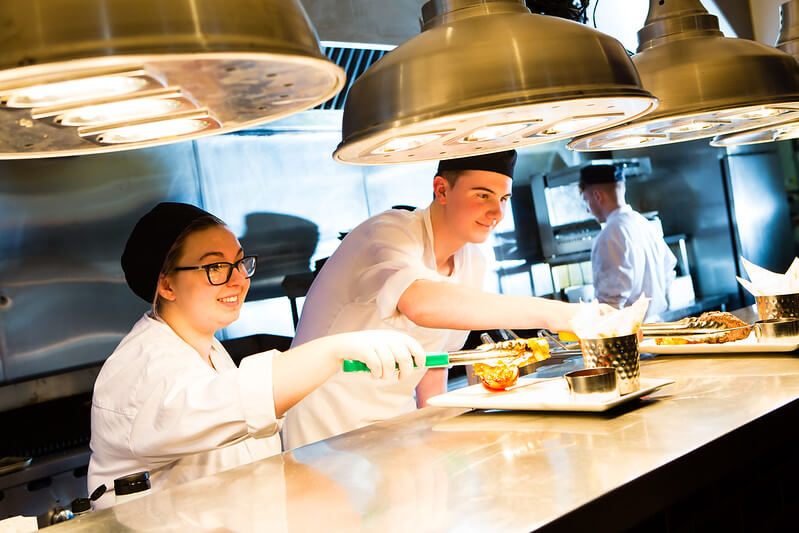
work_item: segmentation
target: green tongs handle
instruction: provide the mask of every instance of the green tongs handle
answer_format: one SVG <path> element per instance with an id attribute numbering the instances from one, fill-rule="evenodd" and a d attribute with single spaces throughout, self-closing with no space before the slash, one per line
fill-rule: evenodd
<path id="1" fill-rule="evenodd" d="M 425 367 L 445 367 L 449 366 L 449 353 L 432 353 L 426 355 Z M 343 360 L 343 372 L 351 372 L 370 371 L 367 365 L 360 361 L 354 360 Z"/>

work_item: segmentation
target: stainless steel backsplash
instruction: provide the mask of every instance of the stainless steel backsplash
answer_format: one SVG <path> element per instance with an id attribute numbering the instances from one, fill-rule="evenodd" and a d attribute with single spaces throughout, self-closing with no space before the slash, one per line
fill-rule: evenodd
<path id="1" fill-rule="evenodd" d="M 285 275 L 309 270 L 316 259 L 329 256 L 339 244 L 339 233 L 348 231 L 368 217 L 398 204 L 428 206 L 436 162 L 374 167 L 349 166 L 334 162 L 330 155 L 340 139 L 340 111 L 312 111 L 258 129 L 138 151 L 44 160 L 0 161 L 0 410 L 41 400 L 46 390 L 57 389 L 59 396 L 91 387 L 92 374 L 75 375 L 76 368 L 96 369 L 148 306 L 127 289 L 119 262 L 126 238 L 137 219 L 159 201 L 181 201 L 196 204 L 224 219 L 248 251 L 259 254 L 258 270 L 240 321 L 219 334 L 223 338 L 259 333 L 292 334 L 291 314 L 280 283 Z M 719 158 L 725 153 L 697 142 L 623 154 L 618 157 L 652 157 L 653 174 L 645 181 L 630 184 L 628 200 L 639 211 L 660 211 L 666 233 L 687 233 L 692 239 L 691 260 L 699 294 L 732 294 L 737 292 L 731 230 Z M 578 164 L 582 156 L 565 150 L 563 143 L 523 150 L 517 166 L 517 180 L 541 171 Z M 513 220 L 506 220 L 501 231 L 513 230 Z"/>
<path id="2" fill-rule="evenodd" d="M 129 290 L 123 280 L 119 259 L 128 233 L 139 216 L 160 199 L 170 199 L 196 203 L 200 199 L 194 154 L 190 143 L 145 151 L 70 158 L 0 162 L 0 297 L 5 299 L 0 314 L 0 379 L 7 382 L 98 362 L 107 356 L 145 307 Z"/>
<path id="3" fill-rule="evenodd" d="M 161 200 L 195 203 L 225 220 L 249 252 L 260 255 L 249 300 L 282 297 L 281 281 L 285 275 L 308 270 L 315 259 L 328 256 L 337 247 L 339 231 L 347 231 L 371 215 L 395 204 L 428 205 L 434 163 L 374 168 L 346 166 L 333 161 L 331 154 L 339 139 L 340 111 L 316 111 L 263 129 L 143 150 L 88 156 L 38 160 L 0 161 L 0 385 L 101 363 L 148 306 L 127 289 L 119 261 L 127 236 L 139 217 Z M 221 337 L 255 333 L 275 333 L 275 323 L 291 323 L 286 302 L 284 312 L 253 312 L 235 332 L 221 332 Z"/>

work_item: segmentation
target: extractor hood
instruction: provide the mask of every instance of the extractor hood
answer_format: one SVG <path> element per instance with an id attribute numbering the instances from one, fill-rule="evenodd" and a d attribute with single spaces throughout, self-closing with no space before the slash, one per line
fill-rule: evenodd
<path id="1" fill-rule="evenodd" d="M 422 32 L 385 55 L 355 81 L 348 94 L 343 116 L 342 141 L 333 156 L 340 162 L 359 164 L 380 164 L 445 159 L 553 141 L 618 124 L 653 110 L 657 101 L 643 86 L 624 47 L 614 38 L 575 22 L 531 13 L 522 0 L 431 0 L 422 6 Z"/>
<path id="2" fill-rule="evenodd" d="M 655 112 L 626 124 L 576 138 L 569 144 L 569 148 L 580 151 L 593 151 L 643 147 L 710 137 L 772 124 L 799 116 L 799 65 L 791 56 L 772 47 L 744 39 L 725 38 L 719 30 L 718 19 L 706 11 L 699 0 L 651 0 L 645 27 L 638 32 L 639 48 L 633 60 L 646 89 L 658 97 L 661 103 Z"/>
<path id="3" fill-rule="evenodd" d="M 4 2 L 0 36 L 0 159 L 34 158 L 108 152 L 163 144 L 246 128 L 309 108 L 332 97 L 344 85 L 344 72 L 321 53 L 317 36 L 298 0 L 29 0 Z"/>
<path id="4" fill-rule="evenodd" d="M 710 144 L 717 147 L 724 147 L 749 144 L 754 144 L 799 138 L 799 118 L 791 117 L 773 124 L 736 133 L 718 136 Z M 799 61 L 799 0 L 791 0 L 780 5 L 780 12 L 781 26 L 776 46 Z"/>

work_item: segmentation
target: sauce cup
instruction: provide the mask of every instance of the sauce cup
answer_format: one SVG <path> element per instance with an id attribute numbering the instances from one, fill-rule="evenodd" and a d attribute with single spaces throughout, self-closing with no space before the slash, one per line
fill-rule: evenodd
<path id="1" fill-rule="evenodd" d="M 755 334 L 758 342 L 783 341 L 791 341 L 799 339 L 799 319 L 793 318 L 773 318 L 758 321 L 754 324 Z"/>
<path id="2" fill-rule="evenodd" d="M 618 396 L 618 386 L 617 373 L 615 367 L 598 367 L 572 371 L 564 375 L 571 393 L 577 395 L 584 395 L 598 394 Z"/>

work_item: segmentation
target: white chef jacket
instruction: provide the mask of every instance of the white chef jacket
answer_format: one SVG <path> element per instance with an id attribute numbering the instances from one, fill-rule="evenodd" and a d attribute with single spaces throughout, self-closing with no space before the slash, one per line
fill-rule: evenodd
<path id="1" fill-rule="evenodd" d="M 660 314 L 668 308 L 667 291 L 675 276 L 676 259 L 664 241 L 662 233 L 657 232 L 651 223 L 628 205 L 624 205 L 611 212 L 607 218 L 605 225 L 593 244 L 591 255 L 592 271 L 596 297 L 600 301 L 620 308 L 632 304 L 642 295 L 651 298 L 646 318 L 649 322 L 660 320 Z"/>
<path id="2" fill-rule="evenodd" d="M 348 234 L 334 254 L 327 260 L 308 292 L 293 344 L 295 346 L 326 335 L 369 329 L 387 329 L 404 332 L 415 338 L 429 352 L 455 350 L 462 347 L 469 332 L 419 327 L 396 308 L 401 295 L 416 280 L 446 281 L 482 289 L 487 262 L 478 247 L 470 242 L 454 254 L 454 269 L 449 277 L 437 273 L 429 208 L 415 211 L 390 210 L 370 218 Z M 375 380 L 366 372 L 350 373 L 339 372 L 288 411 L 283 433 L 285 448 L 290 449 L 415 410 L 414 390 L 426 371 L 422 368 L 398 382 Z"/>
<path id="3" fill-rule="evenodd" d="M 149 471 L 152 491 L 169 487 L 257 460 L 280 452 L 280 421 L 276 418 L 272 388 L 272 351 L 244 358 L 238 369 L 218 339 L 213 340 L 211 359 L 215 368 L 211 368 L 192 347 L 180 338 L 166 323 L 144 314 L 103 365 L 95 383 L 91 412 L 91 454 L 87 480 L 89 493 L 103 483 L 109 490 L 96 504 L 96 508 L 114 504 L 113 482 L 116 478 L 144 470 Z"/>

